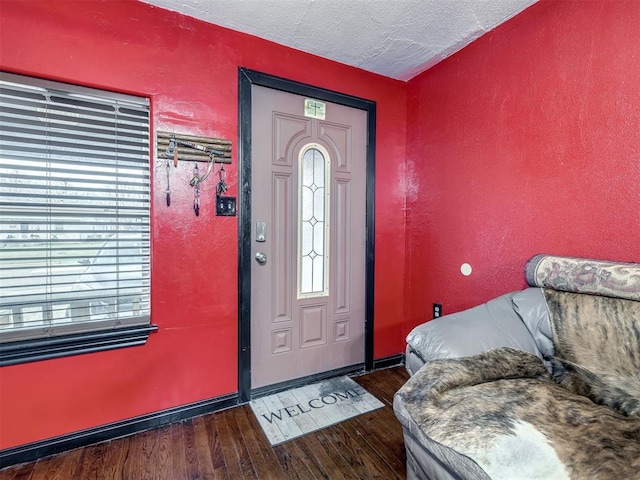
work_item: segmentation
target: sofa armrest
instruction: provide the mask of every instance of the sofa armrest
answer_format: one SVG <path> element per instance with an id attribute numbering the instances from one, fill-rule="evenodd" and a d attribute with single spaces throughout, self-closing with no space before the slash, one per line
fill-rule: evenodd
<path id="1" fill-rule="evenodd" d="M 458 358 L 472 356 L 501 347 L 509 347 L 525 351 L 543 358 L 531 334 L 520 317 L 514 310 L 512 300 L 516 292 L 512 292 L 470 309 L 441 317 L 415 327 L 407 337 L 407 345 L 425 362 L 446 358 Z"/>

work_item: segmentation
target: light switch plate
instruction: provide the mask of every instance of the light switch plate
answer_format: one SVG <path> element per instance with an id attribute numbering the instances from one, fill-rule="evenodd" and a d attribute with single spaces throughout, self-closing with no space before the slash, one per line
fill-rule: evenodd
<path id="1" fill-rule="evenodd" d="M 216 196 L 216 216 L 236 216 L 236 198 L 227 196 Z"/>

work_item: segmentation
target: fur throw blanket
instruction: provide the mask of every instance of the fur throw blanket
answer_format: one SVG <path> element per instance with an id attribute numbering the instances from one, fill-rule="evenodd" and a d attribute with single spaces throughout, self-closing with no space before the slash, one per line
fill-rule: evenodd
<path id="1" fill-rule="evenodd" d="M 640 301 L 610 298 L 602 296 L 560 292 L 546 289 L 544 293 L 549 314 L 554 348 L 553 356 L 545 359 L 550 363 L 553 379 L 571 392 L 591 398 L 594 402 L 606 405 L 625 415 L 634 415 L 640 417 Z"/>
<path id="2" fill-rule="evenodd" d="M 601 480 L 640 479 L 640 418 L 634 414 L 635 407 L 630 404 L 626 415 L 605 405 L 601 405 L 554 382 L 540 359 L 528 353 L 508 348 L 502 348 L 472 357 L 432 361 L 416 373 L 398 393 L 407 411 L 423 432 L 433 440 L 475 461 L 493 480 L 538 479 L 597 479 Z M 573 362 L 572 353 L 558 367 L 564 373 Z M 579 384 L 574 391 L 585 387 Z"/>

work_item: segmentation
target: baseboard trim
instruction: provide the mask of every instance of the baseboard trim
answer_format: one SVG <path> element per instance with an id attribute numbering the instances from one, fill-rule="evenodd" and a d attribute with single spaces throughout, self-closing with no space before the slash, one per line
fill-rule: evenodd
<path id="1" fill-rule="evenodd" d="M 109 424 L 11 448 L 0 451 L 0 469 L 13 465 L 35 461 L 37 459 L 64 452 L 73 449 L 137 433 L 202 415 L 218 411 L 238 405 L 238 394 L 229 394 L 160 411 Z"/>
<path id="2" fill-rule="evenodd" d="M 396 366 L 405 365 L 405 355 L 402 353 L 399 354 L 396 354 L 378 359 L 374 359 L 374 363 L 373 368 L 374 370 L 388 368 Z"/>
<path id="3" fill-rule="evenodd" d="M 251 399 L 254 399 L 298 387 L 321 381 L 326 379 L 344 375 L 365 374 L 365 362 L 353 365 L 292 380 L 257 388 L 251 390 Z M 404 364 L 404 354 L 398 354 L 373 360 L 373 369 L 375 370 L 387 368 Z"/>
<path id="4" fill-rule="evenodd" d="M 121 421 L 14 447 L 0 451 L 0 468 L 4 468 L 18 464 L 31 462 L 35 460 L 93 444 L 126 436 L 218 411 L 239 405 L 238 393 L 234 393 L 184 405 L 144 415 Z M 338 376 L 360 373 L 365 373 L 363 363 L 352 366 L 334 370 L 266 387 L 255 389 L 251 392 L 253 398 L 263 396 L 280 391 Z M 404 364 L 404 354 L 398 354 L 374 360 L 374 369 L 382 369 Z"/>

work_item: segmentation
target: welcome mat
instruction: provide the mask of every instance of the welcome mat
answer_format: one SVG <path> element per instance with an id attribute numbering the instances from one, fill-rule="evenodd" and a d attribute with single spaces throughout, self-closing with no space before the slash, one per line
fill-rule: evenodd
<path id="1" fill-rule="evenodd" d="M 331 379 L 318 383 L 296 388 L 250 401 L 250 405 L 261 426 L 272 446 L 276 445 L 300 436 L 326 427 L 374 410 L 383 407 L 384 404 L 351 379 L 345 376 Z"/>

